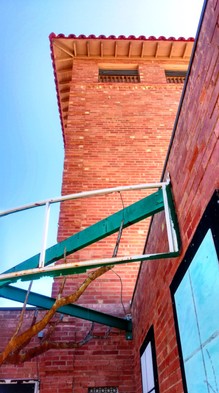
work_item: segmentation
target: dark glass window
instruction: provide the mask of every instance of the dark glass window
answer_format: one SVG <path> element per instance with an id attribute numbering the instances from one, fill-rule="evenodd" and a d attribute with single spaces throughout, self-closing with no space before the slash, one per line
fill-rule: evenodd
<path id="1" fill-rule="evenodd" d="M 140 82 L 140 78 L 139 74 L 138 69 L 99 69 L 99 82 L 106 83 L 106 82 L 113 83 L 138 83 Z"/>
<path id="2" fill-rule="evenodd" d="M 168 83 L 184 83 L 184 82 L 186 78 L 187 71 L 170 71 L 166 70 L 165 72 L 166 80 Z"/>
<path id="3" fill-rule="evenodd" d="M 18 380 L 14 380 L 8 381 L 0 380 L 0 392 L 3 393 L 38 393 L 38 382 L 36 381 Z"/>

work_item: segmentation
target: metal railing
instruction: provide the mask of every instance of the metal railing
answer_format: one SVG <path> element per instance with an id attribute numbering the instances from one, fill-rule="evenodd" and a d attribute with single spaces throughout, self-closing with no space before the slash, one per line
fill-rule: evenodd
<path id="1" fill-rule="evenodd" d="M 164 208 L 168 242 L 169 248 L 170 253 L 179 251 L 178 243 L 176 234 L 171 217 L 168 202 L 167 193 L 166 189 L 170 182 L 169 178 L 166 182 L 148 183 L 135 185 L 115 187 L 83 192 L 61 196 L 32 203 L 24 205 L 14 208 L 10 209 L 0 212 L 0 217 L 2 217 L 17 212 L 42 206 L 45 206 L 45 217 L 43 233 L 42 240 L 42 244 L 39 262 L 39 268 L 44 268 L 45 257 L 47 241 L 49 224 L 50 208 L 51 204 L 77 199 L 83 198 L 87 198 L 99 195 L 104 195 L 124 191 L 128 191 L 148 189 L 153 189 L 155 188 L 162 189 Z M 115 258 L 108 258 L 103 262 L 108 264 L 112 262 L 113 263 Z M 123 257 L 130 261 L 132 260 L 132 257 Z"/>

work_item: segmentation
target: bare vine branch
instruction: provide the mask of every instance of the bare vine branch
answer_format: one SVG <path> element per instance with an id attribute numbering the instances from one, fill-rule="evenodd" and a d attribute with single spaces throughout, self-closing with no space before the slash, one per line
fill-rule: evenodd
<path id="1" fill-rule="evenodd" d="M 13 335 L 6 346 L 2 353 L 0 353 L 0 365 L 6 362 L 14 362 L 15 360 L 18 362 L 25 361 L 30 358 L 37 355 L 42 353 L 48 350 L 48 349 L 65 348 L 67 344 L 65 343 L 53 343 L 45 341 L 38 347 L 29 349 L 29 355 L 19 354 L 20 349 L 25 345 L 30 342 L 31 338 L 36 335 L 46 327 L 58 309 L 63 306 L 72 303 L 76 302 L 93 281 L 108 271 L 112 269 L 113 266 L 102 266 L 96 270 L 89 274 L 89 275 L 80 286 L 74 293 L 66 296 L 60 297 L 58 296 L 53 305 L 45 314 L 42 319 L 35 323 L 31 326 L 24 332 L 19 335 Z M 72 349 L 83 344 L 77 343 L 72 343 Z"/>

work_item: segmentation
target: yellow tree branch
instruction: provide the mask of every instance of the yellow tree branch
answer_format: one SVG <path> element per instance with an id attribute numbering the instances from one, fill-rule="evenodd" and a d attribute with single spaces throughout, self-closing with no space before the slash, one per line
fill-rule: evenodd
<path id="1" fill-rule="evenodd" d="M 19 355 L 18 353 L 20 348 L 24 346 L 25 343 L 30 341 L 30 339 L 36 335 L 42 330 L 46 327 L 49 322 L 59 308 L 65 305 L 76 302 L 93 281 L 114 267 L 112 266 L 102 266 L 96 270 L 89 274 L 89 275 L 84 281 L 78 289 L 74 293 L 64 297 L 58 297 L 55 301 L 51 309 L 47 311 L 42 319 L 29 328 L 24 332 L 19 335 L 12 337 L 9 341 L 4 350 L 0 355 L 0 365 L 2 365 L 10 355 L 15 355 L 15 351 Z M 49 344 L 45 342 L 44 347 Z M 51 349 L 49 348 L 44 350 Z"/>

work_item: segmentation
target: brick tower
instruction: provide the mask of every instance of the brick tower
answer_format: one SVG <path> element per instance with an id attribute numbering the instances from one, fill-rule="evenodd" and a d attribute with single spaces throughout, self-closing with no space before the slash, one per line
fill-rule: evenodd
<path id="1" fill-rule="evenodd" d="M 169 142 L 193 43 L 192 39 L 176 39 L 133 37 L 76 36 L 72 35 L 68 37 L 51 34 L 50 39 L 65 149 L 65 154 L 62 189 L 63 195 L 84 191 L 134 184 L 155 182 L 159 181 Z M 114 194 L 62 203 L 60 212 L 58 238 L 60 241 L 104 218 L 146 195 L 144 191 Z M 117 267 L 96 281 L 80 298 L 80 304 L 87 304 L 118 314 L 128 313 L 138 270 L 138 262 Z M 144 248 L 148 224 L 147 220 L 124 231 L 119 248 L 119 255 L 141 254 Z M 67 261 L 80 261 L 103 257 L 111 257 L 116 243 L 116 234 L 68 257 Z M 68 278 L 65 287 L 65 293 L 71 293 L 82 280 L 81 276 Z M 56 279 L 53 286 L 53 297 L 57 294 L 60 280 Z M 120 304 L 122 298 L 124 307 Z"/>
<path id="2" fill-rule="evenodd" d="M 17 392 L 17 385 L 40 387 L 40 393 L 146 393 L 153 392 L 168 393 L 207 390 L 217 391 L 218 337 L 218 314 L 215 310 L 218 297 L 218 257 L 219 253 L 218 208 L 219 169 L 218 98 L 219 85 L 218 70 L 218 24 L 219 0 L 208 0 L 204 6 L 182 96 L 180 96 L 192 46 L 192 40 L 136 37 L 68 37 L 51 35 L 51 46 L 65 147 L 65 158 L 63 178 L 63 194 L 109 187 L 157 181 L 169 172 L 181 238 L 181 253 L 175 258 L 159 259 L 142 262 L 132 298 L 138 268 L 137 264 L 119 265 L 93 282 L 80 299 L 80 305 L 68 304 L 68 310 L 61 308 L 47 329 L 34 339 L 33 346 L 45 337 L 50 339 L 51 349 L 24 364 L 4 364 L 0 369 L 0 390 L 9 384 Z M 118 193 L 63 203 L 61 207 L 58 236 L 60 240 L 78 232 L 145 195 L 146 191 Z M 147 220 L 124 231 L 119 249 L 119 255 L 132 255 L 143 251 L 148 226 Z M 67 262 L 112 256 L 116 241 L 114 235 L 66 257 Z M 147 239 L 147 252 L 162 252 L 167 242 L 164 233 L 164 216 L 158 214 L 153 219 Z M 13 335 L 20 317 L 20 310 L 0 310 L 1 338 L 2 346 Z M 69 294 L 83 281 L 83 275 L 71 275 L 67 279 L 64 291 Z M 23 324 L 29 328 L 35 309 L 26 310 Z M 56 278 L 53 287 L 53 296 L 57 294 L 61 279 Z M 131 298 L 132 325 L 123 315 L 128 313 Z M 11 292 L 7 286 L 1 289 L 0 294 Z M 172 127 L 173 131 L 169 150 L 165 160 Z M 122 325 L 110 324 L 113 320 L 122 321 Z M 88 315 L 77 314 L 79 309 L 84 310 Z M 179 99 L 180 103 L 175 122 L 174 121 Z M 45 310 L 39 310 L 39 314 L 44 315 Z M 133 337 L 127 336 L 132 331 Z"/>

